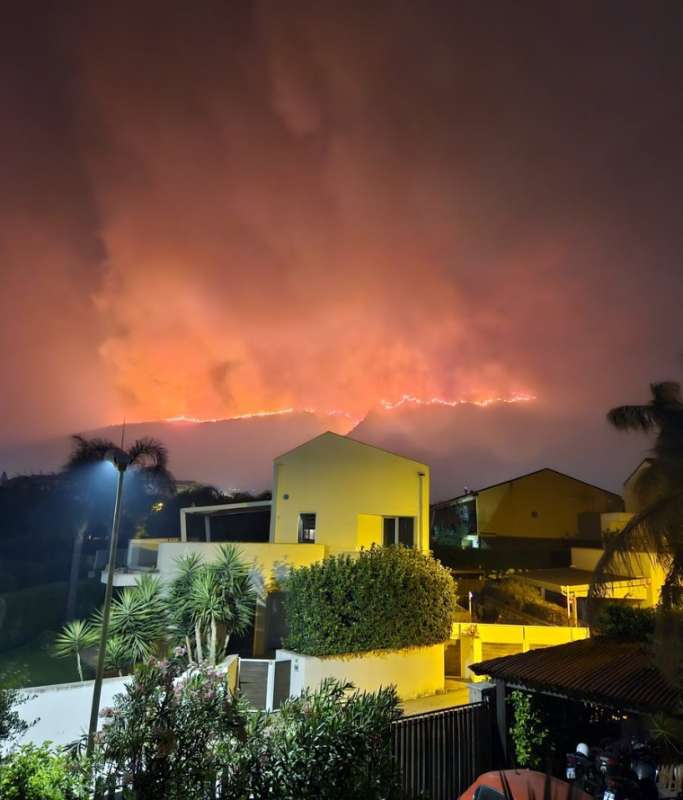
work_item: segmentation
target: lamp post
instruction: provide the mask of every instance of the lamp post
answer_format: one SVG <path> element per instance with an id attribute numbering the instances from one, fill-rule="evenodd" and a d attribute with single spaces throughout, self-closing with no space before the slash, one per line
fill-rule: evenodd
<path id="1" fill-rule="evenodd" d="M 117 486 L 108 561 L 106 586 L 99 646 L 96 675 L 94 684 L 87 744 L 87 755 L 91 756 L 94 748 L 94 739 L 97 728 L 104 668 L 104 664 L 112 595 L 113 591 L 113 584 L 121 511 L 124 474 L 130 463 L 130 457 L 123 450 L 116 448 L 107 452 L 106 459 L 111 462 L 118 471 Z"/>

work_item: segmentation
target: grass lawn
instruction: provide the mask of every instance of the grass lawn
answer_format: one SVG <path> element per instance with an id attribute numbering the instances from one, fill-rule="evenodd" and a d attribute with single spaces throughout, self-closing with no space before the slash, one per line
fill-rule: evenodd
<path id="1" fill-rule="evenodd" d="M 20 688 L 70 682 L 79 680 L 74 659 L 58 659 L 49 654 L 54 634 L 49 632 L 43 632 L 36 640 L 15 649 L 0 652 L 0 683 L 5 686 Z M 92 677 L 89 673 L 89 668 L 84 664 L 85 679 Z"/>

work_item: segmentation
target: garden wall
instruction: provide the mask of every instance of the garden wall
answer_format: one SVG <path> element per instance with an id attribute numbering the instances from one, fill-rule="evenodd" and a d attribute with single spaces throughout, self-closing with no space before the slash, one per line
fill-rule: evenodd
<path id="1" fill-rule="evenodd" d="M 79 682 L 22 689 L 30 698 L 26 703 L 19 705 L 16 709 L 23 720 L 30 724 L 38 720 L 18 742 L 39 745 L 48 740 L 60 745 L 66 745 L 80 738 L 87 731 L 90 715 L 94 681 Z M 115 695 L 122 692 L 129 677 L 116 677 L 103 680 L 100 708 L 111 706 Z M 100 718 L 99 728 L 103 724 Z"/>
<path id="2" fill-rule="evenodd" d="M 356 688 L 367 691 L 375 691 L 384 686 L 395 685 L 400 699 L 405 700 L 433 694 L 444 691 L 444 644 L 428 646 L 339 656 L 324 657 L 306 656 L 284 649 L 276 650 L 276 660 L 291 660 L 290 696 L 298 696 L 305 688 L 316 689 L 326 677 L 352 682 Z"/>
<path id="3" fill-rule="evenodd" d="M 453 625 L 452 639 L 459 641 L 460 676 L 468 680 L 483 681 L 485 677 L 476 675 L 470 671 L 469 665 L 488 659 L 571 642 L 588 638 L 590 634 L 589 628 L 579 627 L 495 624 L 480 623 L 470 624 L 457 623 Z"/>

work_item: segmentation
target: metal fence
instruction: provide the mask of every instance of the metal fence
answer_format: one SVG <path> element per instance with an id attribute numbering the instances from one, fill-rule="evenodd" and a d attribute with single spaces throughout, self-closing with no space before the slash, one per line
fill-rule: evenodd
<path id="1" fill-rule="evenodd" d="M 483 702 L 401 719 L 394 724 L 394 753 L 401 771 L 403 792 L 410 798 L 428 798 L 432 800 L 454 800 L 482 773 L 494 768 L 494 731 L 495 705 L 488 699 Z"/>

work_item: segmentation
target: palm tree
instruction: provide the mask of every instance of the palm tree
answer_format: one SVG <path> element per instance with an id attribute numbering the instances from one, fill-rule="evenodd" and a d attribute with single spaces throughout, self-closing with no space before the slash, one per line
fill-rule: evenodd
<path id="1" fill-rule="evenodd" d="M 81 658 L 83 651 L 95 645 L 98 637 L 97 631 L 90 623 L 79 620 L 74 620 L 67 623 L 61 633 L 56 637 L 54 647 L 55 655 L 60 658 L 66 658 L 75 655 L 78 674 L 82 683 L 84 679 Z"/>
<path id="2" fill-rule="evenodd" d="M 100 438 L 89 439 L 76 434 L 72 439 L 72 452 L 63 469 L 64 478 L 72 483 L 80 510 L 74 536 L 66 614 L 67 619 L 72 619 L 75 613 L 76 597 L 82 548 L 85 536 L 95 510 L 95 482 L 92 467 L 107 460 L 108 454 L 117 448 L 113 442 Z M 145 437 L 135 441 L 127 452 L 131 466 L 137 467 L 133 472 L 136 490 L 128 501 L 127 508 L 140 495 L 148 497 L 151 493 L 172 496 L 175 491 L 175 481 L 168 467 L 168 454 L 166 448 L 155 439 Z"/>
<path id="3" fill-rule="evenodd" d="M 683 404 L 680 385 L 674 382 L 651 384 L 652 399 L 646 405 L 627 405 L 612 409 L 607 416 L 609 422 L 619 430 L 656 433 L 652 455 L 637 479 L 635 489 L 641 508 L 620 533 L 606 540 L 603 553 L 596 567 L 591 590 L 591 600 L 604 595 L 609 573 L 626 564 L 631 553 L 647 553 L 664 568 L 666 575 L 662 591 L 661 601 L 664 609 L 670 609 L 681 601 L 683 586 Z"/>
<path id="4" fill-rule="evenodd" d="M 107 641 L 105 651 L 105 669 L 110 672 L 117 672 L 119 676 L 122 676 L 124 670 L 128 670 L 133 663 L 128 643 L 125 637 L 116 635 L 112 635 Z"/>
<path id="5" fill-rule="evenodd" d="M 189 664 L 193 664 L 193 654 L 192 639 L 195 635 L 195 624 L 190 599 L 192 586 L 197 575 L 202 569 L 202 560 L 197 553 L 188 553 L 176 558 L 176 576 L 169 586 L 167 598 L 168 613 L 171 634 L 175 641 L 185 647 Z"/>
<path id="6" fill-rule="evenodd" d="M 257 595 L 252 583 L 250 565 L 243 560 L 238 548 L 232 545 L 221 545 L 217 560 L 203 565 L 195 555 L 189 555 L 178 560 L 178 572 L 170 588 L 168 600 L 175 638 L 186 647 L 189 662 L 216 664 L 226 653 L 231 635 L 242 635 L 252 622 Z"/>
<path id="7" fill-rule="evenodd" d="M 167 627 L 166 606 L 161 583 L 157 577 L 149 575 L 143 575 L 135 586 L 126 587 L 120 595 L 112 601 L 110 614 L 109 631 L 112 637 L 124 643 L 128 653 L 128 662 L 134 664 L 143 661 L 152 654 L 159 653 L 163 650 Z M 103 611 L 99 609 L 92 616 L 92 627 L 99 632 L 102 624 Z M 110 653 L 108 640 L 105 646 L 105 660 Z"/>

